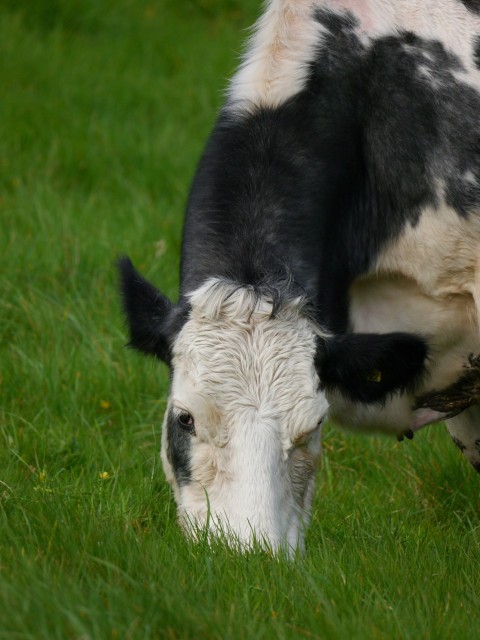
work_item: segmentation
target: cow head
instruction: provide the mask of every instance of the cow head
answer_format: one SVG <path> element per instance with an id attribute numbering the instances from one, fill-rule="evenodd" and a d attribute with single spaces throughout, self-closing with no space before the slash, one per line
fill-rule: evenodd
<path id="1" fill-rule="evenodd" d="M 205 527 L 212 533 L 224 533 L 246 547 L 255 539 L 277 549 L 283 547 L 291 550 L 302 546 L 305 526 L 309 520 L 321 443 L 321 428 L 328 409 L 326 389 L 335 389 L 362 403 L 381 402 L 388 394 L 406 388 L 421 371 L 426 353 L 422 340 L 405 334 L 328 336 L 316 324 L 303 297 L 259 289 L 213 278 L 190 295 L 184 304 L 175 305 L 137 273 L 127 258 L 120 262 L 124 306 L 130 329 L 130 345 L 143 352 L 154 355 L 169 364 L 171 371 L 171 386 L 162 434 L 162 460 L 167 478 L 174 490 L 181 524 L 187 532 L 194 533 Z"/>

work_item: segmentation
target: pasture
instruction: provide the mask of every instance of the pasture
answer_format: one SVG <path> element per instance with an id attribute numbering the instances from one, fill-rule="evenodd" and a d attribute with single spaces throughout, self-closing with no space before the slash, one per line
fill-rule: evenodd
<path id="1" fill-rule="evenodd" d="M 177 528 L 174 504 L 159 463 L 160 431 L 168 384 L 167 368 L 124 349 L 126 333 L 121 316 L 114 263 L 119 254 L 128 253 L 145 276 L 176 299 L 182 218 L 191 178 L 249 27 L 260 9 L 257 0 L 14 0 L 0 4 L 0 275 L 0 639 L 209 638 L 475 638 L 480 628 L 480 478 L 452 444 L 442 424 L 426 428 L 410 442 L 347 434 L 326 427 L 323 460 L 305 555 L 292 562 L 260 551 L 238 557 L 219 542 L 212 546 L 188 543 Z"/>

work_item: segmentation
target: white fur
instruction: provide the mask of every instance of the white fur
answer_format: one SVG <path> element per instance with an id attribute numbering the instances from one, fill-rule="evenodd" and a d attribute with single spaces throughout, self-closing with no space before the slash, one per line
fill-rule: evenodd
<path id="1" fill-rule="evenodd" d="M 448 51 L 456 55 L 462 63 L 463 70 L 453 73 L 457 79 L 480 89 L 480 72 L 475 64 L 474 55 L 475 38 L 480 33 L 480 17 L 471 12 L 457 0 L 270 0 L 256 25 L 241 66 L 233 78 L 229 87 L 227 108 L 240 112 L 260 106 L 276 107 L 302 90 L 308 80 L 308 66 L 322 46 L 322 39 L 325 29 L 313 16 L 316 9 L 325 8 L 335 13 L 343 14 L 348 11 L 360 22 L 356 34 L 365 46 L 372 46 L 373 39 L 409 30 L 422 38 L 441 42 Z M 427 70 L 420 68 L 419 73 L 424 77 Z M 428 72 L 429 80 L 436 82 Z"/>
<path id="2" fill-rule="evenodd" d="M 256 26 L 243 62 L 233 79 L 228 92 L 228 106 L 236 110 L 247 110 L 254 106 L 278 106 L 303 89 L 308 76 L 308 64 L 314 57 L 316 48 L 319 44 L 322 31 L 322 26 L 311 17 L 316 4 L 310 0 L 271 0 Z"/>
<path id="3" fill-rule="evenodd" d="M 320 453 L 320 426 L 328 407 L 324 393 L 318 390 L 319 381 L 314 366 L 315 340 L 320 331 L 302 312 L 304 302 L 301 297 L 286 304 L 272 317 L 272 302 L 266 298 L 258 300 L 252 289 L 211 280 L 190 296 L 192 307 L 191 316 L 177 338 L 174 349 L 174 374 L 169 405 L 190 412 L 195 419 L 196 435 L 192 436 L 192 483 L 178 487 L 167 459 L 167 428 L 163 432 L 162 456 L 168 479 L 174 485 L 181 523 L 189 530 L 194 525 L 207 526 L 215 533 L 222 529 L 234 534 L 242 544 L 248 545 L 254 538 L 264 539 L 275 549 L 283 545 L 292 550 L 303 544 L 303 528 L 309 517 L 316 469 Z"/>

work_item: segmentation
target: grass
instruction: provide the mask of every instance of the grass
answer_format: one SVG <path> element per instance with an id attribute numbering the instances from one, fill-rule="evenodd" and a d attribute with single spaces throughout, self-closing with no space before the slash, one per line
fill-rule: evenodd
<path id="1" fill-rule="evenodd" d="M 127 251 L 145 274 L 175 298 L 182 214 L 194 169 L 250 23 L 259 9 L 256 0 L 70 0 L 4 0 L 0 5 L 0 369 L 0 638 L 323 638 L 474 638 L 480 627 L 480 479 L 463 460 L 440 425 L 424 431 L 410 443 L 348 435 L 327 429 L 324 460 L 306 554 L 292 563 L 260 552 L 236 557 L 219 543 L 211 548 L 186 542 L 177 528 L 173 502 L 159 463 L 159 433 L 167 386 L 166 369 L 123 349 L 125 333 L 119 311 L 114 259 Z"/>

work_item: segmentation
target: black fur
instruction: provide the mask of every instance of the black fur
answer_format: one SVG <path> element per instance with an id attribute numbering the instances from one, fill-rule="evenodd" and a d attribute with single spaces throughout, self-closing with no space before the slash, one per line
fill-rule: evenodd
<path id="1" fill-rule="evenodd" d="M 128 257 L 123 257 L 118 262 L 120 274 L 121 291 L 124 311 L 127 319 L 130 335 L 129 346 L 149 355 L 155 356 L 167 363 L 171 364 L 171 347 L 175 337 L 185 321 L 188 314 L 188 308 L 184 305 L 175 305 L 157 289 L 139 274 Z"/>
<path id="2" fill-rule="evenodd" d="M 480 14 L 480 0 L 460 0 L 460 2 L 466 6 L 471 12 L 475 13 Z"/>
<path id="3" fill-rule="evenodd" d="M 477 37 L 475 41 L 474 52 L 474 58 L 476 66 L 480 69 L 480 36 L 478 37 Z"/>
<path id="4" fill-rule="evenodd" d="M 321 383 L 325 388 L 337 390 L 352 400 L 367 403 L 383 401 L 391 394 L 412 388 L 424 372 L 424 365 L 427 354 L 427 348 L 424 339 L 413 335 L 402 333 L 392 333 L 388 334 L 353 334 L 340 336 L 327 340 L 318 339 L 318 345 L 315 363 Z"/>

